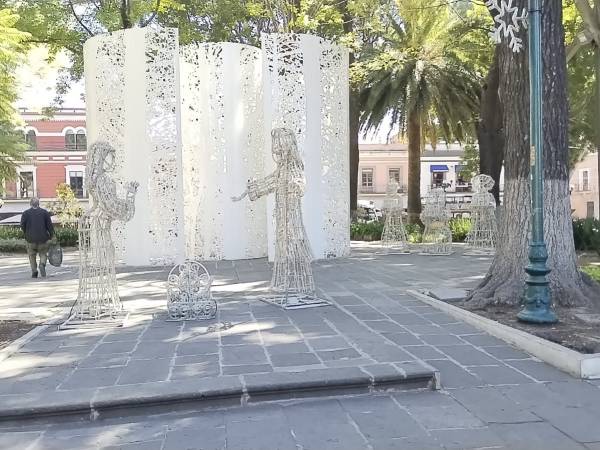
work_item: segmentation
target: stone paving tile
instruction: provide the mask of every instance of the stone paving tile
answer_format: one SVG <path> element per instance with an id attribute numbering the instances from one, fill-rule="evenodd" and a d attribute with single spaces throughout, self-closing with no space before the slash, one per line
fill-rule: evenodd
<path id="1" fill-rule="evenodd" d="M 500 385 L 517 384 L 531 383 L 536 382 L 531 379 L 511 368 L 506 366 L 477 366 L 473 367 L 469 367 L 469 371 L 475 374 L 487 385 Z"/>
<path id="2" fill-rule="evenodd" d="M 399 333 L 383 333 L 384 336 L 396 344 L 402 346 L 422 345 L 423 341 L 413 334 L 406 332 L 401 332 Z"/>
<path id="3" fill-rule="evenodd" d="M 469 411 L 456 401 L 450 404 L 430 406 L 415 406 L 408 408 L 409 413 L 425 428 L 429 430 L 456 428 L 472 428 L 483 427 L 485 424 Z"/>
<path id="4" fill-rule="evenodd" d="M 322 351 L 317 352 L 318 357 L 323 361 L 329 361 L 349 359 L 356 359 L 361 357 L 361 354 L 352 348 L 343 349 Z"/>
<path id="5" fill-rule="evenodd" d="M 584 443 L 589 442 L 600 442 L 600 428 L 598 424 L 597 414 L 595 414 L 587 408 L 579 408 L 558 406 L 554 408 L 534 407 L 533 410 L 535 414 L 552 424 L 555 427 L 576 441 Z"/>
<path id="6" fill-rule="evenodd" d="M 520 361 L 514 360 L 516 361 L 506 361 L 506 364 L 513 367 L 522 372 L 523 372 L 539 381 L 567 381 L 572 380 L 571 376 L 545 363 L 532 360 L 524 360 Z"/>
<path id="7" fill-rule="evenodd" d="M 428 363 L 440 371 L 441 377 L 441 383 L 444 388 L 448 388 L 471 387 L 480 386 L 484 383 L 480 379 L 474 376 L 461 367 L 450 361 L 444 360 L 427 360 Z"/>
<path id="8" fill-rule="evenodd" d="M 306 353 L 311 351 L 306 344 L 302 343 L 292 343 L 290 344 L 277 344 L 266 347 L 269 354 L 274 355 L 280 354 L 301 353 Z"/>
<path id="9" fill-rule="evenodd" d="M 485 352 L 490 354 L 496 358 L 503 360 L 524 359 L 529 359 L 532 357 L 526 353 L 507 345 L 500 346 L 484 347 Z"/>
<path id="10" fill-rule="evenodd" d="M 137 343 L 136 341 L 120 341 L 118 342 L 102 343 L 95 348 L 92 354 L 93 356 L 120 353 L 129 353 L 133 350 Z"/>
<path id="11" fill-rule="evenodd" d="M 507 345 L 504 341 L 494 337 L 487 334 L 477 334 L 473 335 L 465 335 L 461 336 L 462 339 L 470 343 L 475 346 L 480 347 L 500 346 Z"/>
<path id="12" fill-rule="evenodd" d="M 269 364 L 265 364 L 261 365 L 248 365 L 226 366 L 222 366 L 223 375 L 253 374 L 254 373 L 264 373 L 273 372 L 273 367 Z"/>
<path id="13" fill-rule="evenodd" d="M 343 399 L 339 401 L 346 412 L 348 412 L 364 436 L 368 439 L 387 439 L 407 437 L 417 437 L 426 435 L 425 430 L 417 423 L 413 417 L 403 410 L 390 398 L 370 397 L 356 397 L 358 398 Z M 394 417 L 394 421 L 389 421 L 388 417 Z"/>
<path id="14" fill-rule="evenodd" d="M 459 429 L 436 430 L 432 430 L 431 433 L 440 443 L 446 449 L 458 449 L 462 450 L 488 448 L 502 448 L 505 443 L 494 431 L 487 427 L 483 428 Z M 525 448 L 520 450 L 526 450 Z"/>
<path id="15" fill-rule="evenodd" d="M 446 346 L 462 345 L 466 343 L 456 336 L 448 334 L 428 334 L 426 335 L 421 335 L 420 338 L 427 344 L 439 347 Z"/>
<path id="16" fill-rule="evenodd" d="M 342 337 L 338 335 L 338 336 L 325 337 L 313 339 L 309 339 L 308 343 L 313 349 L 317 351 L 324 350 L 330 350 L 343 349 L 349 347 L 348 341 Z"/>
<path id="17" fill-rule="evenodd" d="M 171 360 L 163 360 L 151 359 L 149 360 L 131 360 L 122 371 L 118 379 L 117 384 L 121 385 L 128 384 L 135 384 L 149 382 L 166 381 L 169 375 Z"/>
<path id="18" fill-rule="evenodd" d="M 490 426 L 490 429 L 512 448 L 522 448 L 526 445 L 527 450 L 585 450 L 585 447 L 577 443 L 548 423 L 538 422 L 540 423 L 512 424 L 494 424 Z"/>
<path id="19" fill-rule="evenodd" d="M 105 386 L 111 386 L 115 384 L 119 376 L 124 369 L 121 367 L 113 367 L 107 368 L 76 369 L 59 387 L 60 390 L 68 390 L 84 388 L 89 388 Z"/>
<path id="20" fill-rule="evenodd" d="M 450 391 L 450 395 L 480 419 L 487 423 L 511 423 L 534 422 L 542 420 L 526 409 L 502 394 L 499 390 L 487 388 L 470 388 L 466 389 L 457 389 Z"/>
<path id="21" fill-rule="evenodd" d="M 321 361 L 312 353 L 281 354 L 271 355 L 271 361 L 274 367 L 279 367 L 304 366 L 320 364 Z"/>
<path id="22" fill-rule="evenodd" d="M 498 360 L 478 350 L 474 347 L 470 345 L 449 345 L 440 347 L 440 351 L 447 355 L 462 365 L 467 366 L 495 365 L 500 364 Z"/>
<path id="23" fill-rule="evenodd" d="M 407 352 L 413 355 L 417 358 L 422 360 L 439 359 L 446 359 L 446 355 L 437 350 L 435 347 L 423 345 L 412 345 L 404 347 Z"/>

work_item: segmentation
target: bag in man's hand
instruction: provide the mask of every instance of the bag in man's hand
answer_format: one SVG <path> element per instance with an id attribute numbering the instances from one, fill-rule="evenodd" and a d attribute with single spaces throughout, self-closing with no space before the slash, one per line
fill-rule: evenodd
<path id="1" fill-rule="evenodd" d="M 60 267 L 62 263 L 63 259 L 63 252 L 61 247 L 59 243 L 51 243 L 49 247 L 48 254 L 48 261 L 52 266 L 56 267 Z"/>

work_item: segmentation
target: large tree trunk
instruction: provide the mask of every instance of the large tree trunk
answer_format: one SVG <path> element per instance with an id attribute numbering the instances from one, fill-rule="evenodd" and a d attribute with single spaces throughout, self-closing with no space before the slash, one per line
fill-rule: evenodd
<path id="1" fill-rule="evenodd" d="M 358 180 L 359 160 L 359 126 L 360 112 L 359 95 L 357 89 L 350 87 L 349 110 L 349 150 L 350 202 L 350 209 L 353 216 L 355 215 L 357 208 Z M 351 52 L 350 57 L 350 64 L 354 63 L 354 56 Z"/>
<path id="2" fill-rule="evenodd" d="M 408 148 L 408 223 L 420 223 L 421 203 L 420 187 L 421 181 L 420 165 L 421 151 L 421 121 L 418 112 L 413 111 L 409 114 L 407 126 Z"/>
<path id="3" fill-rule="evenodd" d="M 358 182 L 359 156 L 359 145 L 358 140 L 360 128 L 360 110 L 359 93 L 355 86 L 351 85 L 349 95 L 349 168 L 350 204 L 351 216 L 355 216 L 357 208 Z M 341 0 L 340 7 L 342 12 L 344 33 L 348 35 L 353 32 L 353 17 L 348 8 L 348 4 L 347 0 Z M 349 54 L 349 66 L 351 69 L 355 61 L 355 53 L 351 50 Z"/>
<path id="4" fill-rule="evenodd" d="M 500 178 L 504 157 L 504 136 L 502 112 L 502 106 L 499 95 L 500 76 L 499 69 L 499 62 L 500 46 L 496 46 L 493 62 L 489 70 L 485 85 L 483 86 L 481 100 L 480 120 L 477 126 L 477 131 L 480 160 L 480 173 L 489 175 L 494 179 L 495 183 L 492 193 L 496 201 L 497 205 L 500 205 Z"/>
<path id="5" fill-rule="evenodd" d="M 568 121 L 566 79 L 566 66 L 561 4 L 552 0 L 545 0 L 543 4 L 542 31 L 544 74 L 543 86 L 544 112 L 544 191 L 545 235 L 549 256 L 548 264 L 552 271 L 549 276 L 554 303 L 563 306 L 584 305 L 599 298 L 598 286 L 577 271 L 576 256 L 573 239 L 568 182 Z M 513 54 L 503 42 L 500 52 L 500 96 L 504 104 L 503 120 L 506 139 L 505 152 L 505 180 L 504 205 L 499 227 L 500 233 L 497 252 L 490 269 L 484 280 L 468 299 L 471 306 L 480 307 L 489 304 L 519 305 L 523 294 L 525 274 L 523 269 L 528 263 L 528 251 L 531 207 L 530 200 L 529 99 L 529 78 L 527 52 Z M 517 0 L 516 5 L 519 9 L 527 7 L 527 0 Z"/>

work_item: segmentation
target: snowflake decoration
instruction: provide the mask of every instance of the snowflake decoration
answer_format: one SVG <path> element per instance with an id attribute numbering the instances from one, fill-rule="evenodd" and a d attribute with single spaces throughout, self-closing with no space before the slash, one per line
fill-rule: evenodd
<path id="1" fill-rule="evenodd" d="M 525 9 L 520 12 L 517 6 L 513 6 L 513 0 L 487 0 L 486 5 L 490 11 L 498 12 L 494 19 L 495 23 L 494 31 L 489 34 L 496 43 L 501 43 L 503 38 L 509 38 L 509 46 L 515 53 L 519 53 L 523 48 L 523 40 L 517 36 L 521 29 L 521 24 L 525 29 L 527 26 L 527 21 L 528 13 Z"/>

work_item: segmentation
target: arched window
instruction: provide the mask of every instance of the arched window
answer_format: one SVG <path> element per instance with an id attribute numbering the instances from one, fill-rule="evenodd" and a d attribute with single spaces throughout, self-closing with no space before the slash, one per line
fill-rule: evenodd
<path id="1" fill-rule="evenodd" d="M 87 147 L 86 133 L 85 130 L 79 130 L 75 133 L 73 130 L 68 130 L 65 134 L 65 145 L 67 150 L 78 151 L 85 151 Z"/>
<path id="2" fill-rule="evenodd" d="M 76 150 L 79 151 L 86 151 L 87 147 L 87 143 L 86 134 L 84 130 L 78 130 L 76 134 Z"/>
<path id="3" fill-rule="evenodd" d="M 29 148 L 29 150 L 36 150 L 37 148 L 37 141 L 36 134 L 35 130 L 28 130 L 25 135 L 25 141 Z"/>

